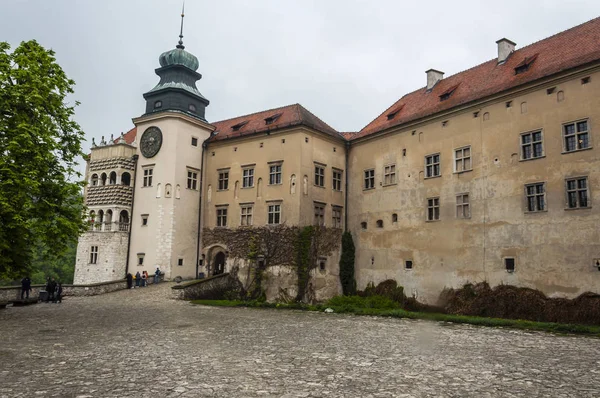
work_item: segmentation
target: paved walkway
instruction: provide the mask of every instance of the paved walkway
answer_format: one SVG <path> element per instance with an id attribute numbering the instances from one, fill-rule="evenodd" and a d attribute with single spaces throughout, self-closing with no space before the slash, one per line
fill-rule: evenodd
<path id="1" fill-rule="evenodd" d="M 203 307 L 169 299 L 169 283 L 142 289 L 123 291 L 95 297 L 68 298 L 61 304 L 45 304 L 0 310 L 0 397 L 344 397 L 600 397 L 600 339 L 579 337 L 560 337 L 549 334 L 414 321 L 292 311 Z"/>

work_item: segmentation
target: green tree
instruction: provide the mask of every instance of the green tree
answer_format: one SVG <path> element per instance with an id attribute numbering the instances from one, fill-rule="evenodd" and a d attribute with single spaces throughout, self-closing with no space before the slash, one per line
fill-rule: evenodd
<path id="1" fill-rule="evenodd" d="M 84 135 L 79 126 L 73 119 L 75 104 L 68 104 L 67 96 L 73 92 L 74 81 L 69 79 L 55 60 L 53 51 L 45 49 L 35 41 L 22 42 L 11 54 L 8 43 L 0 42 L 0 278 L 16 278 L 31 272 L 35 249 L 38 244 L 48 248 L 48 255 L 57 256 L 64 252 L 72 241 L 85 229 L 81 194 L 82 182 L 72 182 L 82 176 L 76 171 L 77 157 L 82 155 L 81 145 Z"/>
<path id="2" fill-rule="evenodd" d="M 356 284 L 354 275 L 355 267 L 355 248 L 352 236 L 350 232 L 344 232 L 342 236 L 342 248 L 339 266 L 340 272 L 340 279 L 344 296 L 345 295 L 352 295 L 356 294 Z"/>

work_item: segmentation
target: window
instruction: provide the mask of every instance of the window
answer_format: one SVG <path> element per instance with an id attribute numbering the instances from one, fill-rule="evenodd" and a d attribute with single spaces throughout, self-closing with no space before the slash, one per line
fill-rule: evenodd
<path id="1" fill-rule="evenodd" d="M 242 204 L 240 213 L 241 215 L 240 225 L 243 226 L 252 226 L 253 206 L 251 205 L 243 205 Z"/>
<path id="2" fill-rule="evenodd" d="M 138 253 L 138 266 L 142 266 L 144 264 L 144 260 L 145 254 L 143 253 Z"/>
<path id="3" fill-rule="evenodd" d="M 512 101 L 508 101 L 505 103 L 505 107 L 507 108 L 511 108 L 512 106 Z"/>
<path id="4" fill-rule="evenodd" d="M 231 127 L 233 131 L 238 131 L 249 122 L 247 121 L 243 121 L 243 122 L 236 124 Z"/>
<path id="5" fill-rule="evenodd" d="M 342 189 L 342 171 L 337 169 L 333 169 L 332 173 L 333 177 L 333 190 L 337 191 L 341 191 Z"/>
<path id="6" fill-rule="evenodd" d="M 184 261 L 183 258 L 179 258 L 177 264 L 178 266 L 182 266 L 184 265 Z"/>
<path id="7" fill-rule="evenodd" d="M 556 87 L 550 87 L 552 88 L 548 88 L 547 91 L 546 89 L 547 95 L 551 95 L 552 94 L 556 91 Z"/>
<path id="8" fill-rule="evenodd" d="M 265 119 L 264 118 L 266 125 L 268 125 L 273 124 L 281 115 L 281 113 L 279 113 L 271 116 Z"/>
<path id="9" fill-rule="evenodd" d="M 145 214 L 141 215 L 142 226 L 147 226 L 148 224 L 148 219 L 149 215 L 148 214 Z"/>
<path id="10" fill-rule="evenodd" d="M 272 185 L 278 185 L 282 183 L 282 165 L 280 164 L 273 164 L 269 166 L 269 184 Z"/>
<path id="11" fill-rule="evenodd" d="M 191 145 L 194 146 L 198 146 L 198 138 L 194 137 L 192 137 L 191 140 Z"/>
<path id="12" fill-rule="evenodd" d="M 506 271 L 510 273 L 514 272 L 515 270 L 515 259 L 511 257 L 506 257 L 508 258 L 504 258 L 504 262 Z"/>
<path id="13" fill-rule="evenodd" d="M 90 264 L 97 264 L 98 254 L 98 246 L 91 246 L 90 251 Z"/>
<path id="14" fill-rule="evenodd" d="M 406 260 L 405 263 L 405 269 L 412 269 L 413 267 L 413 261 L 411 260 Z"/>
<path id="15" fill-rule="evenodd" d="M 514 68 L 515 70 L 515 74 L 520 74 L 526 72 L 537 58 L 538 54 L 534 54 L 534 55 L 527 57 L 526 57 Z"/>
<path id="16" fill-rule="evenodd" d="M 368 229 L 367 228 L 367 222 L 363 222 L 365 221 L 361 222 L 361 228 L 364 230 Z"/>
<path id="17" fill-rule="evenodd" d="M 425 174 L 426 178 L 437 177 L 441 175 L 440 170 L 440 153 L 431 155 L 425 157 L 426 169 L 426 173 Z"/>
<path id="18" fill-rule="evenodd" d="M 319 165 L 315 165 L 315 185 L 320 187 L 324 187 L 324 183 L 325 177 L 324 179 L 325 173 L 325 169 L 324 167 Z"/>
<path id="19" fill-rule="evenodd" d="M 373 189 L 375 186 L 374 169 L 364 170 L 364 189 Z"/>
<path id="20" fill-rule="evenodd" d="M 272 204 L 268 206 L 268 224 L 271 225 L 280 224 L 281 218 L 281 205 L 279 204 Z"/>
<path id="21" fill-rule="evenodd" d="M 91 178 L 91 185 L 93 186 L 97 186 L 98 184 L 98 176 L 97 174 L 93 174 Z"/>
<path id="22" fill-rule="evenodd" d="M 324 224 L 325 206 L 325 205 L 320 203 L 315 203 L 314 206 L 314 225 L 321 226 L 325 225 Z"/>
<path id="23" fill-rule="evenodd" d="M 131 177 L 130 173 L 126 172 L 124 172 L 121 176 L 121 184 L 125 186 L 129 186 L 131 183 Z"/>
<path id="24" fill-rule="evenodd" d="M 392 216 L 392 222 L 394 223 L 398 222 L 398 217 L 397 213 L 393 213 Z"/>
<path id="25" fill-rule="evenodd" d="M 319 271 L 321 272 L 325 272 L 326 270 L 326 258 L 319 258 L 318 261 Z"/>
<path id="26" fill-rule="evenodd" d="M 524 160 L 539 158 L 543 156 L 543 143 L 542 134 L 541 130 L 521 134 L 521 159 Z"/>
<path id="27" fill-rule="evenodd" d="M 383 220 L 377 220 L 376 223 L 377 228 L 383 228 Z"/>
<path id="28" fill-rule="evenodd" d="M 335 228 L 342 228 L 342 208 L 337 206 L 333 206 L 332 209 L 332 227 Z"/>
<path id="29" fill-rule="evenodd" d="M 384 167 L 384 185 L 391 185 L 396 183 L 396 166 L 397 165 L 393 164 Z"/>
<path id="30" fill-rule="evenodd" d="M 564 147 L 565 152 L 569 152 L 588 148 L 590 147 L 588 127 L 588 119 L 563 125 Z"/>
<path id="31" fill-rule="evenodd" d="M 470 205 L 469 196 L 470 195 L 467 193 L 456 195 L 456 217 L 460 219 L 465 219 L 470 218 L 471 214 L 470 213 Z"/>
<path id="32" fill-rule="evenodd" d="M 188 106 L 188 110 L 191 112 L 196 112 L 197 109 L 195 105 L 193 104 L 189 104 Z"/>
<path id="33" fill-rule="evenodd" d="M 472 170 L 471 155 L 471 147 L 462 147 L 464 148 L 455 149 L 454 153 L 455 157 L 455 172 L 459 173 Z"/>
<path id="34" fill-rule="evenodd" d="M 218 190 L 228 190 L 228 186 L 229 170 L 225 171 L 219 171 L 218 176 Z"/>
<path id="35" fill-rule="evenodd" d="M 188 189 L 197 190 L 198 174 L 196 171 L 188 170 L 187 173 L 187 187 Z"/>
<path id="36" fill-rule="evenodd" d="M 581 84 L 587 84 L 589 83 L 591 78 L 588 76 L 589 77 L 585 77 L 581 79 Z"/>
<path id="37" fill-rule="evenodd" d="M 589 201 L 588 199 L 589 195 L 588 190 L 588 177 L 577 177 L 579 178 L 566 179 L 567 206 L 569 209 L 584 208 L 590 207 Z"/>
<path id="38" fill-rule="evenodd" d="M 435 221 L 440 219 L 439 197 L 434 197 L 436 198 L 428 198 L 427 201 L 427 221 Z"/>
<path id="39" fill-rule="evenodd" d="M 545 183 L 536 183 L 532 184 L 525 185 L 525 191 L 527 203 L 527 212 L 540 212 L 546 210 L 545 201 Z"/>
<path id="40" fill-rule="evenodd" d="M 249 188 L 254 186 L 254 168 L 245 168 L 247 169 L 243 169 L 243 176 L 242 187 L 245 188 Z"/>
<path id="41" fill-rule="evenodd" d="M 160 101 L 155 101 L 154 106 L 155 109 L 158 109 L 162 107 L 162 101 L 158 100 Z"/>
<path id="42" fill-rule="evenodd" d="M 153 168 L 144 168 L 143 171 L 143 187 L 147 187 L 152 186 L 152 180 L 153 172 Z"/>
<path id="43" fill-rule="evenodd" d="M 219 227 L 226 227 L 227 225 L 227 208 L 225 207 L 218 208 L 220 207 L 217 208 L 217 221 L 216 226 Z"/>

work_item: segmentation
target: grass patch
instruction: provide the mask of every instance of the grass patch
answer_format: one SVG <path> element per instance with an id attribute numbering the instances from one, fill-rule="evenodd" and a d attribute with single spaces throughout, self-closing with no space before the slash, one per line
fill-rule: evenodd
<path id="1" fill-rule="evenodd" d="M 322 311 L 327 308 L 331 308 L 337 313 L 346 313 L 363 316 L 379 316 L 397 318 L 416 319 L 493 327 L 503 327 L 522 330 L 539 331 L 564 334 L 579 334 L 600 337 L 600 326 L 595 326 L 532 321 L 445 314 L 439 313 L 409 312 L 400 308 L 400 304 L 387 298 L 379 296 L 360 297 L 356 296 L 337 296 L 329 300 L 325 304 L 311 305 L 300 303 L 271 303 L 260 301 L 214 300 L 196 300 L 190 301 L 195 304 L 224 307 L 240 307 L 286 309 L 291 309 L 311 311 Z"/>

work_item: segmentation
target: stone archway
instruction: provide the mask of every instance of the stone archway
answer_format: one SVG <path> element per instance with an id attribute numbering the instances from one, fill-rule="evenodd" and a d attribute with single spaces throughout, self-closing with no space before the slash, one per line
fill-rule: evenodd
<path id="1" fill-rule="evenodd" d="M 225 253 L 221 251 L 218 251 L 214 258 L 213 265 L 213 275 L 219 275 L 224 273 L 225 269 Z"/>

